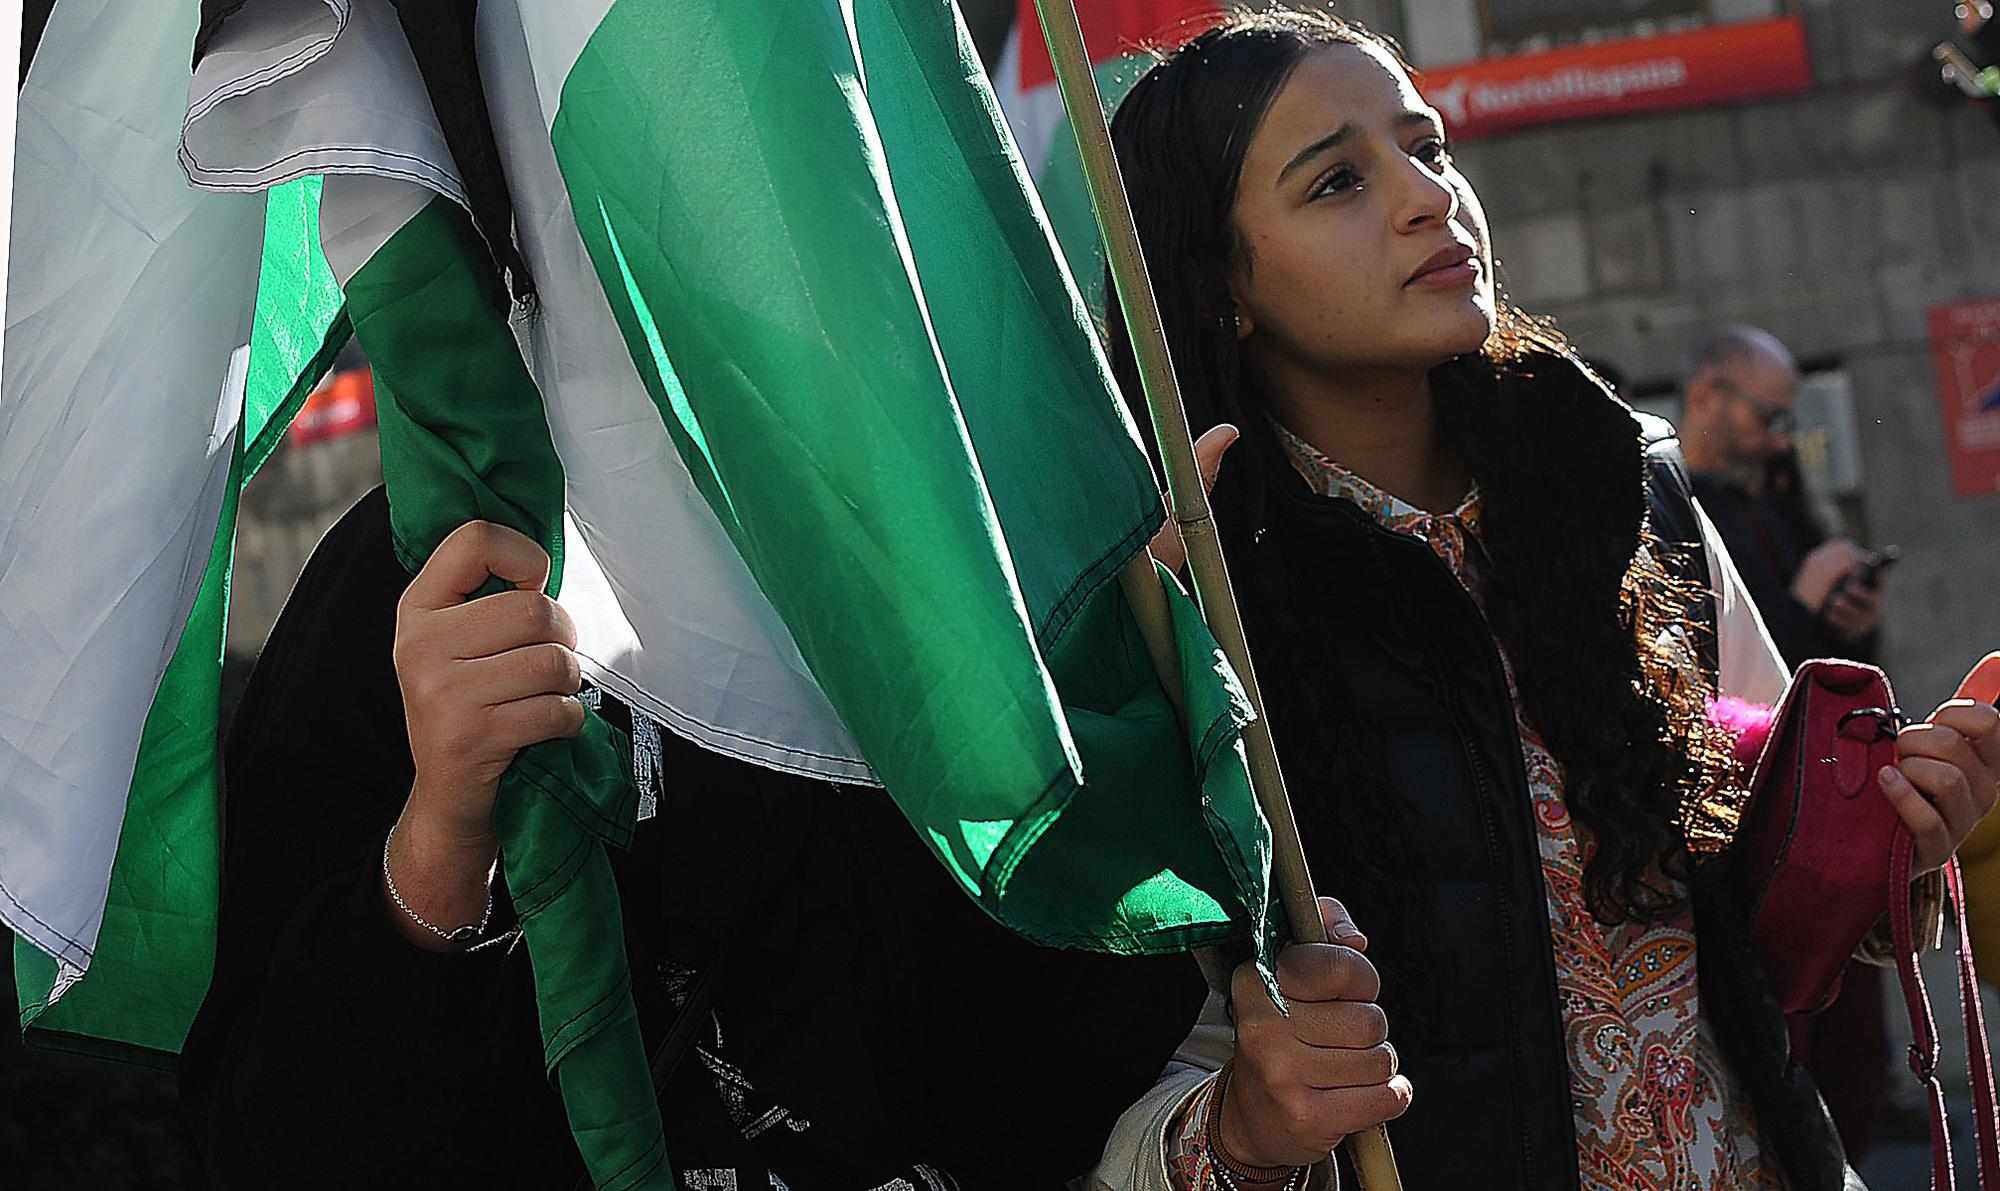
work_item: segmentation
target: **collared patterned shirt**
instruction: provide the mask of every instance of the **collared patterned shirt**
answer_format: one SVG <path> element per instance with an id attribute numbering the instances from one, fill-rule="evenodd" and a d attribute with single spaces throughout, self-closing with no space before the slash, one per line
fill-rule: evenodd
<path id="1" fill-rule="evenodd" d="M 1783 1176 L 1762 1153 L 1753 1109 L 1724 1062 L 1708 1024 L 1699 1011 L 1694 927 L 1690 913 L 1663 922 L 1604 925 L 1589 912 L 1582 882 L 1591 842 L 1567 810 L 1562 769 L 1528 720 L 1503 649 L 1535 818 L 1566 1042 L 1581 1184 L 1585 1191 L 1736 1191 L 1784 1188 Z M 1476 485 L 1454 511 L 1437 515 L 1420 510 L 1351 473 L 1281 426 L 1275 427 L 1296 468 L 1318 494 L 1353 502 L 1384 527 L 1425 541 L 1473 596 L 1482 600 L 1481 496 Z"/>

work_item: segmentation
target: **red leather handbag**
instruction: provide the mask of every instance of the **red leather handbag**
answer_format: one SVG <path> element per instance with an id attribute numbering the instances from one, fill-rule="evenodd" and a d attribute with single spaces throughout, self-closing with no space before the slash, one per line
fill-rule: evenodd
<path id="1" fill-rule="evenodd" d="M 1844 661 L 1810 661 L 1800 668 L 1776 710 L 1757 756 L 1734 861 L 1750 915 L 1752 940 L 1780 1003 L 1789 1014 L 1824 1010 L 1838 992 L 1840 975 L 1859 943 L 1887 913 L 1914 1040 L 1908 1056 L 1912 1070 L 1926 1086 L 1933 1112 L 1933 1191 L 1950 1191 L 1955 1185 L 1942 1091 L 1934 1072 L 1940 1055 L 1934 1018 L 1918 964 L 1910 889 L 1914 840 L 1878 784 L 1877 771 L 1896 761 L 1895 735 L 1903 722 L 1886 675 L 1874 666 Z M 1966 1023 L 1982 1190 L 2000 1191 L 2000 1115 L 1996 1114 L 1992 1069 L 1971 950 L 1961 939 L 1958 949 L 1961 1005 Z M 1962 922 L 1965 907 L 1955 858 L 1944 869 L 1952 910 Z M 1989 658 L 1966 684 L 1985 674 L 2000 680 L 2000 654 Z"/>

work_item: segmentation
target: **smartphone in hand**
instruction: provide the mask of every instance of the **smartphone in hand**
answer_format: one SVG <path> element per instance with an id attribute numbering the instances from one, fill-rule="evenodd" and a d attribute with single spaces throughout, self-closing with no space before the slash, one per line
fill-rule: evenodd
<path id="1" fill-rule="evenodd" d="M 1900 549 L 1896 546 L 1890 545 L 1877 552 L 1872 553 L 1859 569 L 1852 574 L 1847 581 L 1868 587 L 1879 586 L 1881 579 L 1900 559 Z"/>
<path id="2" fill-rule="evenodd" d="M 1851 588 L 1879 589 L 1882 578 L 1900 559 L 1900 549 L 1892 544 L 1879 551 L 1870 553 L 1862 563 L 1834 585 L 1818 609 L 1818 615 L 1823 619 L 1836 600 Z"/>

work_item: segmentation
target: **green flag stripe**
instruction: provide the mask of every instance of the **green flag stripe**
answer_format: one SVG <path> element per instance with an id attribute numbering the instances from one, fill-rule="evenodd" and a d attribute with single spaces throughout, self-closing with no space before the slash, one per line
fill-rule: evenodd
<path id="1" fill-rule="evenodd" d="M 490 520 L 517 529 L 540 543 L 553 559 L 549 590 L 560 588 L 562 473 L 549 438 L 539 396 L 505 319 L 506 299 L 486 266 L 478 233 L 456 203 L 436 195 L 343 285 L 355 333 L 369 353 L 375 376 L 378 424 L 395 548 L 406 567 L 415 572 L 449 533 L 470 519 Z"/>
<path id="2" fill-rule="evenodd" d="M 339 286 L 320 249 L 319 226 L 322 180 L 311 175 L 271 189 L 267 199 L 264 240 L 252 334 L 243 431 L 247 443 L 243 483 L 253 477 L 276 448 L 303 403 L 352 334 Z"/>
<path id="3" fill-rule="evenodd" d="M 216 719 L 239 491 L 273 451 L 305 399 L 350 334 L 338 287 L 318 248 L 319 180 L 316 176 L 276 188 L 269 194 L 241 422 L 236 431 L 231 473 L 199 592 L 143 727 L 92 971 L 51 1006 L 47 999 L 59 971 L 54 963 L 17 939 L 15 969 L 23 1023 L 38 1046 L 170 1067 L 205 993 L 213 960 L 219 857 L 219 724 Z"/>
<path id="4" fill-rule="evenodd" d="M 685 460 L 870 759 L 897 753 L 883 743 L 913 721 L 963 723 L 962 753 L 908 757 L 888 785 L 917 804 L 972 757 L 999 757 L 987 774 L 964 777 L 1002 789 L 980 821 L 1014 817 L 1020 789 L 1041 790 L 1067 758 L 1050 689 L 1034 655 L 980 477 L 966 468 L 970 447 L 916 289 L 879 160 L 862 141 L 872 117 L 841 84 L 858 73 L 846 27 L 824 3 L 709 6 L 672 25 L 629 3 L 613 7 L 567 79 L 552 135 L 577 212 L 604 211 L 602 222 L 579 221 L 601 281 Z M 828 557 L 840 558 L 859 606 L 931 609 L 930 637 L 914 642 L 877 633 L 849 607 L 802 607 Z M 926 649 L 966 661 L 966 670 L 935 689 L 908 691 L 882 685 L 875 657 Z M 660 333 L 710 450 L 695 447 L 647 342 L 646 326 Z M 628 169 L 632 127 L 647 129 L 650 155 L 683 164 L 672 173 Z M 678 187 L 674 177 L 743 178 L 737 187 Z M 823 443 L 855 443 L 853 459 L 831 458 Z M 1028 721 L 1050 729 L 1040 741 L 1019 738 Z M 675 80 L 649 96 L 640 80 Z M 882 91 L 914 83 L 873 76 Z"/>
<path id="5" fill-rule="evenodd" d="M 313 391 L 330 370 L 336 358 L 352 336 L 354 329 L 343 307 L 328 326 L 320 348 L 299 371 L 290 387 L 271 408 L 269 415 L 251 447 L 247 450 L 243 481 L 246 485 L 275 451 Z"/>
<path id="6" fill-rule="evenodd" d="M 239 428 L 229 483 L 199 593 L 145 722 L 91 971 L 51 1005 L 47 1001 L 55 964 L 16 939 L 16 972 L 22 1024 L 40 1046 L 170 1067 L 206 994 L 213 963 L 220 859 L 218 704 L 230 567 L 244 458 Z"/>
<path id="7" fill-rule="evenodd" d="M 547 429 L 540 394 L 526 371 L 472 222 L 457 204 L 435 195 L 387 237 L 344 282 L 348 308 L 375 375 L 384 474 L 398 553 L 414 572 L 451 530 L 474 518 L 498 521 L 537 538 L 559 563 L 563 478 Z M 545 1056 L 587 1167 L 600 1188 L 671 1186 L 661 1126 L 631 994 L 619 901 L 603 841 L 630 842 L 638 794 L 630 779 L 629 744 L 594 713 L 577 739 L 540 744 L 524 751 L 503 779 L 495 813 L 505 875 L 519 912 L 534 973 Z M 382 192 L 380 181 L 352 190 L 357 202 Z M 344 201 L 337 187 L 327 202 Z"/>
<path id="8" fill-rule="evenodd" d="M 1158 496 L 1078 299 L 1001 135 L 993 102 L 951 8 L 912 0 L 863 0 L 851 7 L 795 0 L 778 4 L 690 6 L 673 23 L 630 1 L 613 6 L 573 64 L 550 132 L 584 242 L 667 432 L 884 784 L 965 888 L 1012 928 L 1045 941 L 1140 952 L 1225 934 L 1262 895 L 1254 857 L 1263 826 L 1251 806 L 1226 797 L 1228 846 L 1218 854 L 1196 799 L 1154 794 L 1196 789 L 1186 750 L 1111 578 L 1160 523 Z M 1198 742 L 1218 730 L 1213 717 L 1190 726 Z M 674 170 L 631 170 L 634 153 Z M 1205 705 L 1223 720 L 1238 713 L 1226 700 Z"/>
<path id="9" fill-rule="evenodd" d="M 1070 269 L 1095 317 L 1101 320 L 1107 308 L 1106 260 L 1073 132 L 1066 119 L 1056 125 L 1047 158 L 1036 172 L 1038 192 Z M 1112 113 L 1154 60 L 1151 55 L 1130 55 L 1098 62 L 1093 71 L 1105 110 Z"/>

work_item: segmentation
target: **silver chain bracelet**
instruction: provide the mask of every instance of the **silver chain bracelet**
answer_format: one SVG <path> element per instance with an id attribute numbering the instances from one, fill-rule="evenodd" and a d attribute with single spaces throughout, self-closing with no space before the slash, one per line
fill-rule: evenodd
<path id="1" fill-rule="evenodd" d="M 456 944 L 479 938 L 488 929 L 493 911 L 493 896 L 490 880 L 488 885 L 485 909 L 479 922 L 449 930 L 438 927 L 417 914 L 406 902 L 397 887 L 390 871 L 389 856 L 395 828 L 393 824 L 385 840 L 382 859 L 382 872 L 387 889 L 396 906 L 413 922 L 445 941 Z"/>

